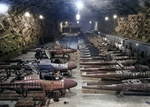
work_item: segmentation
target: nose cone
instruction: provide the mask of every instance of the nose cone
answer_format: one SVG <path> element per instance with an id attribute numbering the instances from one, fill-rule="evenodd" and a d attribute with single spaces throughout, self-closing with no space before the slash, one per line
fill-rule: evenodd
<path id="1" fill-rule="evenodd" d="M 69 79 L 64 79 L 64 87 L 65 89 L 69 89 L 76 86 L 77 84 L 77 82 L 73 80 Z"/>
<path id="2" fill-rule="evenodd" d="M 78 52 L 77 51 L 76 49 L 72 49 L 73 54 L 74 52 Z"/>
<path id="3" fill-rule="evenodd" d="M 68 63 L 68 70 L 74 69 L 78 66 L 73 63 Z"/>

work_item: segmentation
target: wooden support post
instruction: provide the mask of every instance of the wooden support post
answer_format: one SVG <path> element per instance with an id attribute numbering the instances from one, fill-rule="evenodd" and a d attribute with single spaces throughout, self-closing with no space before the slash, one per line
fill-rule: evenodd
<path id="1" fill-rule="evenodd" d="M 46 102 L 45 96 L 46 98 L 45 89 L 44 85 L 42 85 L 43 91 L 44 102 L 44 106 Z"/>

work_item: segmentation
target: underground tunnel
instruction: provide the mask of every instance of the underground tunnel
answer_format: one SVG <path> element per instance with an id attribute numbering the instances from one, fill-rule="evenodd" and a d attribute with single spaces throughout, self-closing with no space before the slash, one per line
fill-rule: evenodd
<path id="1" fill-rule="evenodd" d="M 0 0 L 0 106 L 5 107 L 49 107 L 53 106 L 58 107 L 92 107 L 106 107 L 110 106 L 119 107 L 140 106 L 148 107 L 150 103 L 149 99 L 150 91 L 150 72 L 149 70 L 150 64 L 150 0 Z"/>

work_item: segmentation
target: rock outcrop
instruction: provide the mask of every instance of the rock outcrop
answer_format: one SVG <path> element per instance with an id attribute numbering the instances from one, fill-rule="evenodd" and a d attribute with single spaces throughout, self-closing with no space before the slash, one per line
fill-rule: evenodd
<path id="1" fill-rule="evenodd" d="M 37 44 L 38 44 L 39 37 L 41 36 L 41 32 L 42 32 L 40 24 L 38 20 L 32 15 L 29 16 L 31 17 L 27 17 L 23 14 L 20 14 L 16 16 L 13 16 L 13 14 L 9 16 L 1 15 L 0 18 L 0 60 L 13 58 L 15 56 L 21 53 L 23 49 L 33 46 Z"/>
<path id="2" fill-rule="evenodd" d="M 141 13 L 134 15 L 130 15 L 127 17 L 118 18 L 118 25 L 115 29 L 118 34 L 118 35 L 129 38 L 142 41 L 145 42 L 150 42 L 150 9 L 149 7 L 146 11 L 146 12 Z"/>
<path id="3" fill-rule="evenodd" d="M 32 46 L 40 44 L 41 45 L 48 42 L 52 41 L 57 38 L 61 37 L 60 27 L 60 23 L 65 20 L 72 19 L 72 16 L 74 16 L 75 12 L 67 2 L 58 0 L 50 1 L 52 0 L 1 0 L 4 2 L 8 3 L 10 6 L 8 12 L 8 16 L 0 14 L 0 61 L 4 60 L 5 59 L 10 59 L 16 56 L 21 53 L 26 48 L 28 48 Z M 44 19 L 39 19 L 39 15 L 43 15 Z M 30 13 L 26 16 L 25 14 L 26 12 Z"/>

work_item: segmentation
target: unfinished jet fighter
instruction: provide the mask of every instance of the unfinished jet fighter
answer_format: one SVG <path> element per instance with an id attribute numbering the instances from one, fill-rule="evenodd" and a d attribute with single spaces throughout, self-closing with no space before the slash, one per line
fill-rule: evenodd
<path id="1" fill-rule="evenodd" d="M 99 84 L 95 85 L 96 84 L 89 85 L 90 83 L 88 82 L 89 83 L 84 82 L 86 83 L 83 83 L 82 88 L 85 89 L 91 89 L 106 90 L 111 90 L 116 91 L 121 93 L 119 94 L 123 94 L 120 92 L 124 91 L 133 92 L 138 92 L 149 93 L 150 91 L 150 86 L 149 79 L 145 80 L 147 79 L 128 79 L 130 80 L 126 80 L 120 81 L 123 83 L 118 84 L 114 84 L 110 85 L 112 84 L 107 85 L 103 85 Z"/>
<path id="2" fill-rule="evenodd" d="M 47 75 L 50 75 L 54 72 L 60 71 L 61 75 L 66 76 L 67 76 L 71 77 L 72 75 L 72 69 L 75 69 L 77 66 L 73 63 L 67 63 L 63 64 L 51 63 L 52 62 L 48 59 L 44 60 L 36 61 L 31 61 L 26 63 L 25 66 L 28 66 L 29 64 L 30 68 L 29 67 L 26 69 L 30 69 L 31 68 L 31 64 L 32 65 L 37 69 L 41 72 L 40 73 L 42 76 L 42 78 L 45 78 L 43 76 Z M 69 70 L 71 71 L 68 71 Z"/>
<path id="3" fill-rule="evenodd" d="M 150 78 L 150 72 L 146 71 L 148 72 L 132 72 L 128 70 L 125 70 L 121 71 L 117 71 L 114 73 L 89 73 L 91 74 L 85 73 L 87 72 L 82 73 L 82 77 L 91 77 L 105 79 L 112 79 L 116 80 L 127 79 L 131 79 L 146 78 Z"/>
<path id="4" fill-rule="evenodd" d="M 115 72 L 117 70 L 140 70 L 144 71 L 149 70 L 149 67 L 146 65 L 138 65 L 138 64 L 134 66 L 125 66 L 119 65 L 121 66 L 117 65 L 106 67 L 98 67 L 100 68 L 96 67 L 88 67 L 80 68 L 80 71 L 89 72 L 101 73 L 110 72 Z"/>
<path id="5" fill-rule="evenodd" d="M 44 57 L 44 56 L 50 59 L 51 57 L 55 57 L 55 55 L 59 55 L 59 54 L 63 55 L 64 58 L 65 54 L 70 53 L 74 53 L 78 51 L 76 49 L 68 48 L 63 48 L 60 46 L 52 46 L 54 47 L 43 49 L 45 48 L 37 50 L 35 56 L 35 58 L 40 59 Z"/>
<path id="6" fill-rule="evenodd" d="M 34 64 L 35 67 L 38 67 L 43 70 L 45 69 L 46 70 L 48 66 L 52 65 L 51 66 L 55 69 L 53 70 L 58 71 L 70 70 L 74 69 L 78 66 L 73 63 L 69 63 L 71 62 L 63 64 L 51 63 L 51 60 L 47 59 L 46 60 L 32 61 L 27 61 L 26 64 L 22 64 L 24 65 L 28 65 L 30 63 Z"/>
<path id="7" fill-rule="evenodd" d="M 134 64 L 138 61 L 133 59 L 129 59 L 127 60 L 119 60 L 115 61 L 117 60 L 109 61 L 103 61 L 89 62 L 80 62 L 80 65 L 110 65 L 121 64 L 119 63 L 124 64 Z"/>
<path id="8" fill-rule="evenodd" d="M 31 63 L 42 72 L 46 72 L 45 71 L 50 73 L 51 72 L 61 71 L 62 76 L 63 75 L 67 75 L 69 76 L 73 75 L 71 73 L 73 72 L 68 72 L 68 70 L 72 71 L 71 70 L 76 68 L 77 66 L 73 63 L 67 63 L 63 64 L 51 63 L 52 62 L 48 59 L 46 60 L 37 61 L 33 60 L 35 61 L 30 61 L 24 62 L 20 64 L 20 63 L 16 65 L 14 63 L 9 65 L 10 64 L 6 65 L 0 65 L 0 69 L 5 69 L 8 77 L 9 77 L 11 73 L 13 73 L 17 75 L 18 75 L 20 70 L 23 69 L 27 70 L 31 70 L 30 66 L 29 68 L 29 63 Z"/>
<path id="9" fill-rule="evenodd" d="M 58 56 L 62 55 L 64 56 L 60 56 L 64 58 L 65 58 L 65 54 L 70 53 L 74 53 L 78 51 L 75 49 L 73 49 L 69 47 L 66 45 L 60 45 L 59 41 L 55 41 L 55 43 L 50 44 L 46 44 L 43 46 L 35 47 L 24 50 L 27 52 L 36 52 L 35 57 L 35 58 L 39 59 L 46 58 L 50 58 L 48 59 L 55 57 L 55 55 L 60 55 Z M 70 58 L 69 54 L 68 56 L 68 60 Z"/>
<path id="10" fill-rule="evenodd" d="M 72 74 L 72 72 L 64 71 L 66 70 L 70 70 L 77 67 L 76 66 L 75 64 L 71 65 L 70 64 L 67 68 L 66 65 L 61 66 L 60 64 L 54 64 L 54 65 L 50 63 L 43 64 L 42 62 L 39 64 L 32 62 L 31 62 L 28 64 L 30 67 L 35 73 L 40 74 L 41 79 L 45 79 L 47 76 L 49 79 L 53 79 L 53 77 L 57 71 L 60 71 L 61 72 L 61 76 L 62 75 L 68 74 L 66 75 L 71 76 Z"/>
<path id="11" fill-rule="evenodd" d="M 28 91 L 32 91 L 32 90 L 36 91 L 39 90 L 43 90 L 43 93 L 54 93 L 52 92 L 56 91 L 60 92 L 58 91 L 64 92 L 63 95 L 66 91 L 64 90 L 69 89 L 75 87 L 77 84 L 78 83 L 73 80 L 69 79 L 64 79 L 56 81 L 56 80 L 54 81 L 53 79 L 52 81 L 46 80 L 37 79 L 35 74 L 34 76 L 31 76 L 35 78 L 32 78 L 29 76 L 23 80 L 19 80 L 14 82 L 6 82 L 0 83 L 0 87 L 1 91 L 5 89 L 8 90 L 13 90 L 20 94 L 22 94 L 25 98 L 27 95 Z M 54 96 L 53 96 L 54 98 L 56 97 Z"/>

